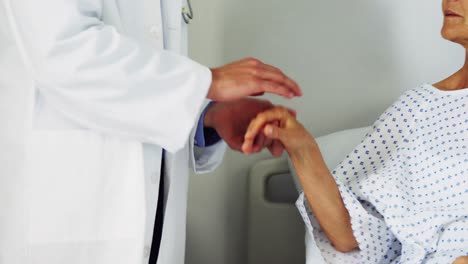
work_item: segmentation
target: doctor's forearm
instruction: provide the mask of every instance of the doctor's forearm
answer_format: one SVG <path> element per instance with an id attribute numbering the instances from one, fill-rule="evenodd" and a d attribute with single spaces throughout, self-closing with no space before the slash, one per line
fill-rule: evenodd
<path id="1" fill-rule="evenodd" d="M 147 45 L 136 39 L 124 34 L 114 26 L 102 20 L 104 5 L 101 0 L 75 0 L 71 1 L 55 0 L 4 0 L 11 30 L 15 32 L 17 45 L 24 51 L 24 60 L 37 84 L 39 98 L 47 102 L 47 106 L 62 114 L 66 119 L 88 129 L 157 145 L 174 152 L 183 147 L 187 139 L 207 94 L 211 81 L 211 73 L 209 69 L 183 56 Z"/>
<path id="2" fill-rule="evenodd" d="M 300 181 L 307 199 L 315 216 L 325 233 L 336 249 L 343 252 L 348 252 L 358 247 L 358 244 L 353 234 L 349 214 L 343 203 L 339 190 L 333 177 L 324 162 L 318 147 L 314 143 L 312 148 L 308 148 L 300 153 L 295 153 L 291 155 L 291 159 L 297 172 Z"/>

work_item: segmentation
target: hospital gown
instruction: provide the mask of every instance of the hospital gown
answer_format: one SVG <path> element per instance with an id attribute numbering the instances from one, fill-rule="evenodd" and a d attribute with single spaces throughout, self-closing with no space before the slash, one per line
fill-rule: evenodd
<path id="1" fill-rule="evenodd" d="M 350 215 L 353 232 L 359 244 L 359 250 L 349 253 L 340 253 L 333 248 L 315 220 L 303 193 L 296 203 L 309 231 L 314 237 L 326 263 L 451 263 L 459 256 L 468 255 L 468 155 L 467 151 L 468 131 L 468 89 L 452 91 L 443 91 L 427 84 L 405 92 L 374 124 L 372 131 L 367 134 L 363 140 L 336 168 L 332 173 L 336 180 L 345 205 Z"/>

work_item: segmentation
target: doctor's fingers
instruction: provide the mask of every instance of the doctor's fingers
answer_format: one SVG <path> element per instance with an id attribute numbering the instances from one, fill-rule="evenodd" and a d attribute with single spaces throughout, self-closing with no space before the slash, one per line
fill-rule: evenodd
<path id="1" fill-rule="evenodd" d="M 260 95 L 264 93 L 270 93 L 279 95 L 288 98 L 292 98 L 294 95 L 291 90 L 274 82 L 251 76 L 239 74 L 235 76 L 224 76 L 220 78 L 213 76 L 213 81 L 207 96 L 210 99 L 222 102 L 233 101 L 251 96 Z"/>
<path id="2" fill-rule="evenodd" d="M 291 98 L 295 96 L 301 96 L 302 92 L 297 83 L 293 80 L 284 74 L 282 71 L 275 67 L 264 63 L 256 59 L 252 59 L 246 63 L 240 64 L 238 70 L 244 71 L 244 73 L 253 77 L 253 80 L 259 81 L 263 81 L 266 83 L 270 83 L 270 89 L 266 89 L 261 92 L 267 92 L 276 94 Z M 275 91 L 285 89 L 287 93 L 279 93 Z"/>
<path id="3" fill-rule="evenodd" d="M 216 78 L 217 83 L 223 86 L 223 91 L 220 91 L 220 94 L 223 94 L 225 98 L 235 98 L 239 99 L 248 96 L 260 95 L 266 93 L 270 93 L 289 98 L 296 96 L 294 90 L 282 83 L 260 77 L 262 73 L 250 71 L 246 69 L 236 69 L 229 73 L 224 73 L 224 79 Z"/>
<path id="4" fill-rule="evenodd" d="M 237 138 L 237 137 L 230 140 L 225 140 L 225 141 L 229 148 L 235 151 L 237 151 L 242 152 L 242 148 L 243 142 L 242 138 Z"/>
<path id="5" fill-rule="evenodd" d="M 292 79 L 286 75 L 280 70 L 277 68 L 267 64 L 262 64 L 259 69 L 253 72 L 257 75 L 257 77 L 274 82 L 281 86 L 283 86 L 289 89 L 293 95 L 294 96 L 302 96 L 302 92 L 298 84 Z"/>
<path id="6" fill-rule="evenodd" d="M 258 78 L 251 83 L 247 84 L 246 88 L 251 90 L 251 93 L 253 93 L 253 95 L 266 93 L 275 94 L 290 99 L 294 97 L 295 95 L 290 89 L 283 85 L 266 79 L 262 79 L 257 77 Z"/>
<path id="7" fill-rule="evenodd" d="M 287 97 L 300 96 L 303 94 L 297 83 L 293 80 L 287 76 L 279 69 L 271 65 L 263 63 L 263 62 L 255 58 L 247 58 L 236 62 L 226 65 L 226 69 L 238 70 L 243 71 L 249 75 L 263 80 L 272 82 L 276 86 L 280 86 L 286 88 L 289 92 Z M 273 90 L 269 90 L 264 92 L 269 92 Z M 278 94 L 281 95 L 285 94 Z"/>

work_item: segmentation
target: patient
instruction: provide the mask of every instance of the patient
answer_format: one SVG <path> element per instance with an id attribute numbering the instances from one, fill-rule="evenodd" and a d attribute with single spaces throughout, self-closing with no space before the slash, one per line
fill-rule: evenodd
<path id="1" fill-rule="evenodd" d="M 328 239 L 316 239 L 323 256 L 327 262 L 350 263 L 468 263 L 468 87 L 468 17 L 468 0 L 443 0 L 444 21 L 442 31 L 443 38 L 465 46 L 467 58 L 464 66 L 448 78 L 434 85 L 424 84 L 407 92 L 388 108 L 374 124 L 373 129 L 332 173 L 328 170 L 313 136 L 284 108 L 278 107 L 260 114 L 251 124 L 245 136 L 243 151 L 251 154 L 254 138 L 262 132 L 269 138 L 281 141 L 288 153 L 296 171 L 304 192 L 297 201 L 300 210 L 310 206 L 310 215 L 305 214 L 306 224 L 311 225 Z M 343 254 L 331 250 L 330 243 L 338 251 L 351 253 Z"/>

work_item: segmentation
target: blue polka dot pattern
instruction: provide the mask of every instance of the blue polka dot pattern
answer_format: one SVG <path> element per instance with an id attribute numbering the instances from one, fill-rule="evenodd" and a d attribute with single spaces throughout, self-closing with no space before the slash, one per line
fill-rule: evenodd
<path id="1" fill-rule="evenodd" d="M 350 213 L 353 232 L 359 244 L 359 251 L 343 254 L 334 250 L 316 222 L 302 193 L 296 204 L 308 226 L 309 232 L 313 233 L 325 260 L 330 263 L 451 263 L 459 256 L 468 255 L 468 156 L 467 152 L 468 130 L 468 89 L 453 91 L 442 91 L 428 84 L 405 92 L 374 124 L 373 129 L 333 172 L 346 207 Z"/>

